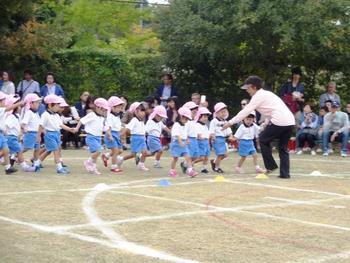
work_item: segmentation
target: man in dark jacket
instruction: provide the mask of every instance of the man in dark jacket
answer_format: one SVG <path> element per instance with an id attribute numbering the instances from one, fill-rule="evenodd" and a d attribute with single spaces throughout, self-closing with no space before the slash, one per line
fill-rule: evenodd
<path id="1" fill-rule="evenodd" d="M 156 93 L 157 99 L 158 97 L 162 105 L 166 107 L 168 97 L 177 97 L 179 96 L 178 91 L 174 85 L 173 84 L 173 76 L 170 74 L 165 74 L 163 77 L 163 84 L 158 87 Z"/>

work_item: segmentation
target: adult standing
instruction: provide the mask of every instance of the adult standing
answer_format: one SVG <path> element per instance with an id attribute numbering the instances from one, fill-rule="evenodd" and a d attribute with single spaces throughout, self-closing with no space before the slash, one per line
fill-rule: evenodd
<path id="1" fill-rule="evenodd" d="M 75 104 L 75 107 L 78 112 L 80 118 L 84 117 L 86 114 L 86 108 L 87 100 L 90 95 L 91 94 L 87 91 L 84 91 L 80 96 L 80 101 Z"/>
<path id="2" fill-rule="evenodd" d="M 2 75 L 3 83 L 1 89 L 2 92 L 8 95 L 15 94 L 15 86 L 13 82 L 12 81 L 12 76 L 9 72 L 5 71 L 4 71 Z"/>
<path id="3" fill-rule="evenodd" d="M 43 98 L 47 96 L 47 95 L 54 94 L 61 97 L 64 97 L 64 92 L 61 86 L 55 82 L 55 77 L 53 73 L 50 72 L 46 74 L 46 84 L 40 88 L 40 94 Z"/>
<path id="4" fill-rule="evenodd" d="M 285 179 L 290 178 L 290 164 L 289 155 L 287 147 L 295 122 L 294 116 L 282 100 L 272 92 L 262 89 L 262 81 L 260 77 L 256 76 L 250 76 L 245 81 L 241 89 L 246 90 L 251 97 L 251 101 L 233 118 L 226 124 L 222 128 L 225 129 L 241 121 L 253 111 L 256 110 L 269 119 L 270 121 L 259 137 L 262 155 L 267 172 L 270 172 L 278 168 L 278 167 L 272 155 L 271 143 L 274 139 L 278 139 L 279 143 L 278 147 L 280 160 L 280 173 L 279 177 Z"/>
<path id="5" fill-rule="evenodd" d="M 31 93 L 35 93 L 40 94 L 40 87 L 38 82 L 33 79 L 33 73 L 32 71 L 27 69 L 27 70 L 24 71 L 24 79 L 20 81 L 17 87 L 17 93 L 23 100 L 27 94 Z"/>
<path id="6" fill-rule="evenodd" d="M 170 97 L 177 97 L 179 96 L 177 88 L 173 85 L 173 75 L 168 73 L 163 76 L 163 84 L 158 87 L 156 93 L 157 99 L 158 97 L 161 102 L 161 106 L 162 104 L 165 108 L 167 104 L 167 99 Z"/>
<path id="7" fill-rule="evenodd" d="M 339 105 L 340 103 L 340 97 L 337 93 L 336 95 L 336 83 L 334 82 L 329 82 L 327 86 L 327 92 L 321 95 L 320 98 L 320 107 L 322 107 L 326 105 L 324 104 L 328 101 L 334 102 L 335 100 Z"/>

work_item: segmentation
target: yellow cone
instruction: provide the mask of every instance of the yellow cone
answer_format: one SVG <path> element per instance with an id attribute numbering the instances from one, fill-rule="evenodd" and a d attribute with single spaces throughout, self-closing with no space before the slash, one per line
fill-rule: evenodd
<path id="1" fill-rule="evenodd" d="M 259 179 L 269 179 L 269 178 L 266 174 L 262 173 L 259 174 L 254 178 Z"/>
<path id="2" fill-rule="evenodd" d="M 216 176 L 214 180 L 216 181 L 214 182 L 225 182 L 226 180 L 224 176 Z"/>

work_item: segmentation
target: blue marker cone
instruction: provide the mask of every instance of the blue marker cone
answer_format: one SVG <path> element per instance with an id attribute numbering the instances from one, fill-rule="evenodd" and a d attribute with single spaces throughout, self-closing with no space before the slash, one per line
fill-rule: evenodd
<path id="1" fill-rule="evenodd" d="M 165 187 L 171 186 L 171 182 L 170 181 L 166 179 L 161 179 L 163 180 L 160 180 L 159 184 L 160 186 Z"/>

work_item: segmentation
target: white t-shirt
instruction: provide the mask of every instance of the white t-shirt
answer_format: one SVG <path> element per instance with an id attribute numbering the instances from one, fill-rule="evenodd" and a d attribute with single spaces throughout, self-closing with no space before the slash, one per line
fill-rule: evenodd
<path id="1" fill-rule="evenodd" d="M 33 112 L 32 110 L 28 110 L 26 111 L 25 111 L 24 115 L 21 120 L 21 124 L 27 125 L 26 126 L 26 130 L 29 132 L 38 132 L 39 128 L 39 127 L 41 124 L 41 120 L 38 112 Z"/>
<path id="2" fill-rule="evenodd" d="M 188 131 L 188 137 L 190 137 L 197 138 L 198 134 L 197 126 L 195 121 L 189 121 L 184 125 L 187 127 Z"/>
<path id="3" fill-rule="evenodd" d="M 47 111 L 45 111 L 41 116 L 41 122 L 44 129 L 48 131 L 60 131 L 63 124 L 62 118 L 61 118 L 59 114 L 55 113 L 51 113 Z"/>
<path id="4" fill-rule="evenodd" d="M 235 138 L 240 139 L 248 140 L 252 140 L 255 138 L 257 138 L 259 133 L 260 127 L 254 123 L 252 126 L 248 127 L 247 127 L 243 124 L 241 124 L 234 135 Z"/>
<path id="5" fill-rule="evenodd" d="M 177 139 L 174 137 L 179 136 L 182 140 L 186 140 L 188 137 L 188 127 L 185 125 L 181 125 L 180 123 L 176 122 L 175 122 L 173 126 L 171 132 L 171 136 L 172 134 L 173 139 Z"/>
<path id="6" fill-rule="evenodd" d="M 162 121 L 156 122 L 153 120 L 149 119 L 146 124 L 146 130 L 147 134 L 152 136 L 159 137 L 160 137 L 162 130 L 166 127 L 164 123 Z"/>
<path id="7" fill-rule="evenodd" d="M 15 115 L 14 113 L 7 116 L 5 122 L 5 130 L 7 135 L 19 136 L 21 131 L 19 116 L 17 114 Z"/>
<path id="8" fill-rule="evenodd" d="M 222 130 L 222 127 L 228 122 L 225 120 L 219 120 L 218 118 L 214 118 L 210 123 L 209 129 L 210 133 L 210 134 L 214 134 L 217 137 L 227 137 L 231 135 L 232 133 L 231 127 L 224 130 Z"/>
<path id="9" fill-rule="evenodd" d="M 4 132 L 5 130 L 5 124 L 6 112 L 6 108 L 4 107 L 0 107 L 0 132 Z"/>
<path id="10" fill-rule="evenodd" d="M 85 132 L 94 136 L 102 136 L 104 128 L 105 118 L 102 116 L 97 115 L 95 112 L 90 112 L 84 117 L 80 120 L 84 127 Z"/>
<path id="11" fill-rule="evenodd" d="M 144 122 L 135 117 L 133 117 L 130 122 L 126 125 L 126 128 L 129 129 L 131 134 L 134 135 L 145 135 L 145 133 L 146 131 Z"/>
<path id="12" fill-rule="evenodd" d="M 106 122 L 106 128 L 107 130 L 110 129 L 113 131 L 115 131 L 119 132 L 121 129 L 121 120 L 119 116 L 120 115 L 116 116 L 112 113 L 110 113 L 107 115 Z"/>
<path id="13" fill-rule="evenodd" d="M 196 124 L 196 128 L 198 132 L 198 138 L 201 137 L 201 139 L 209 139 L 210 133 L 207 125 L 197 122 Z"/>

